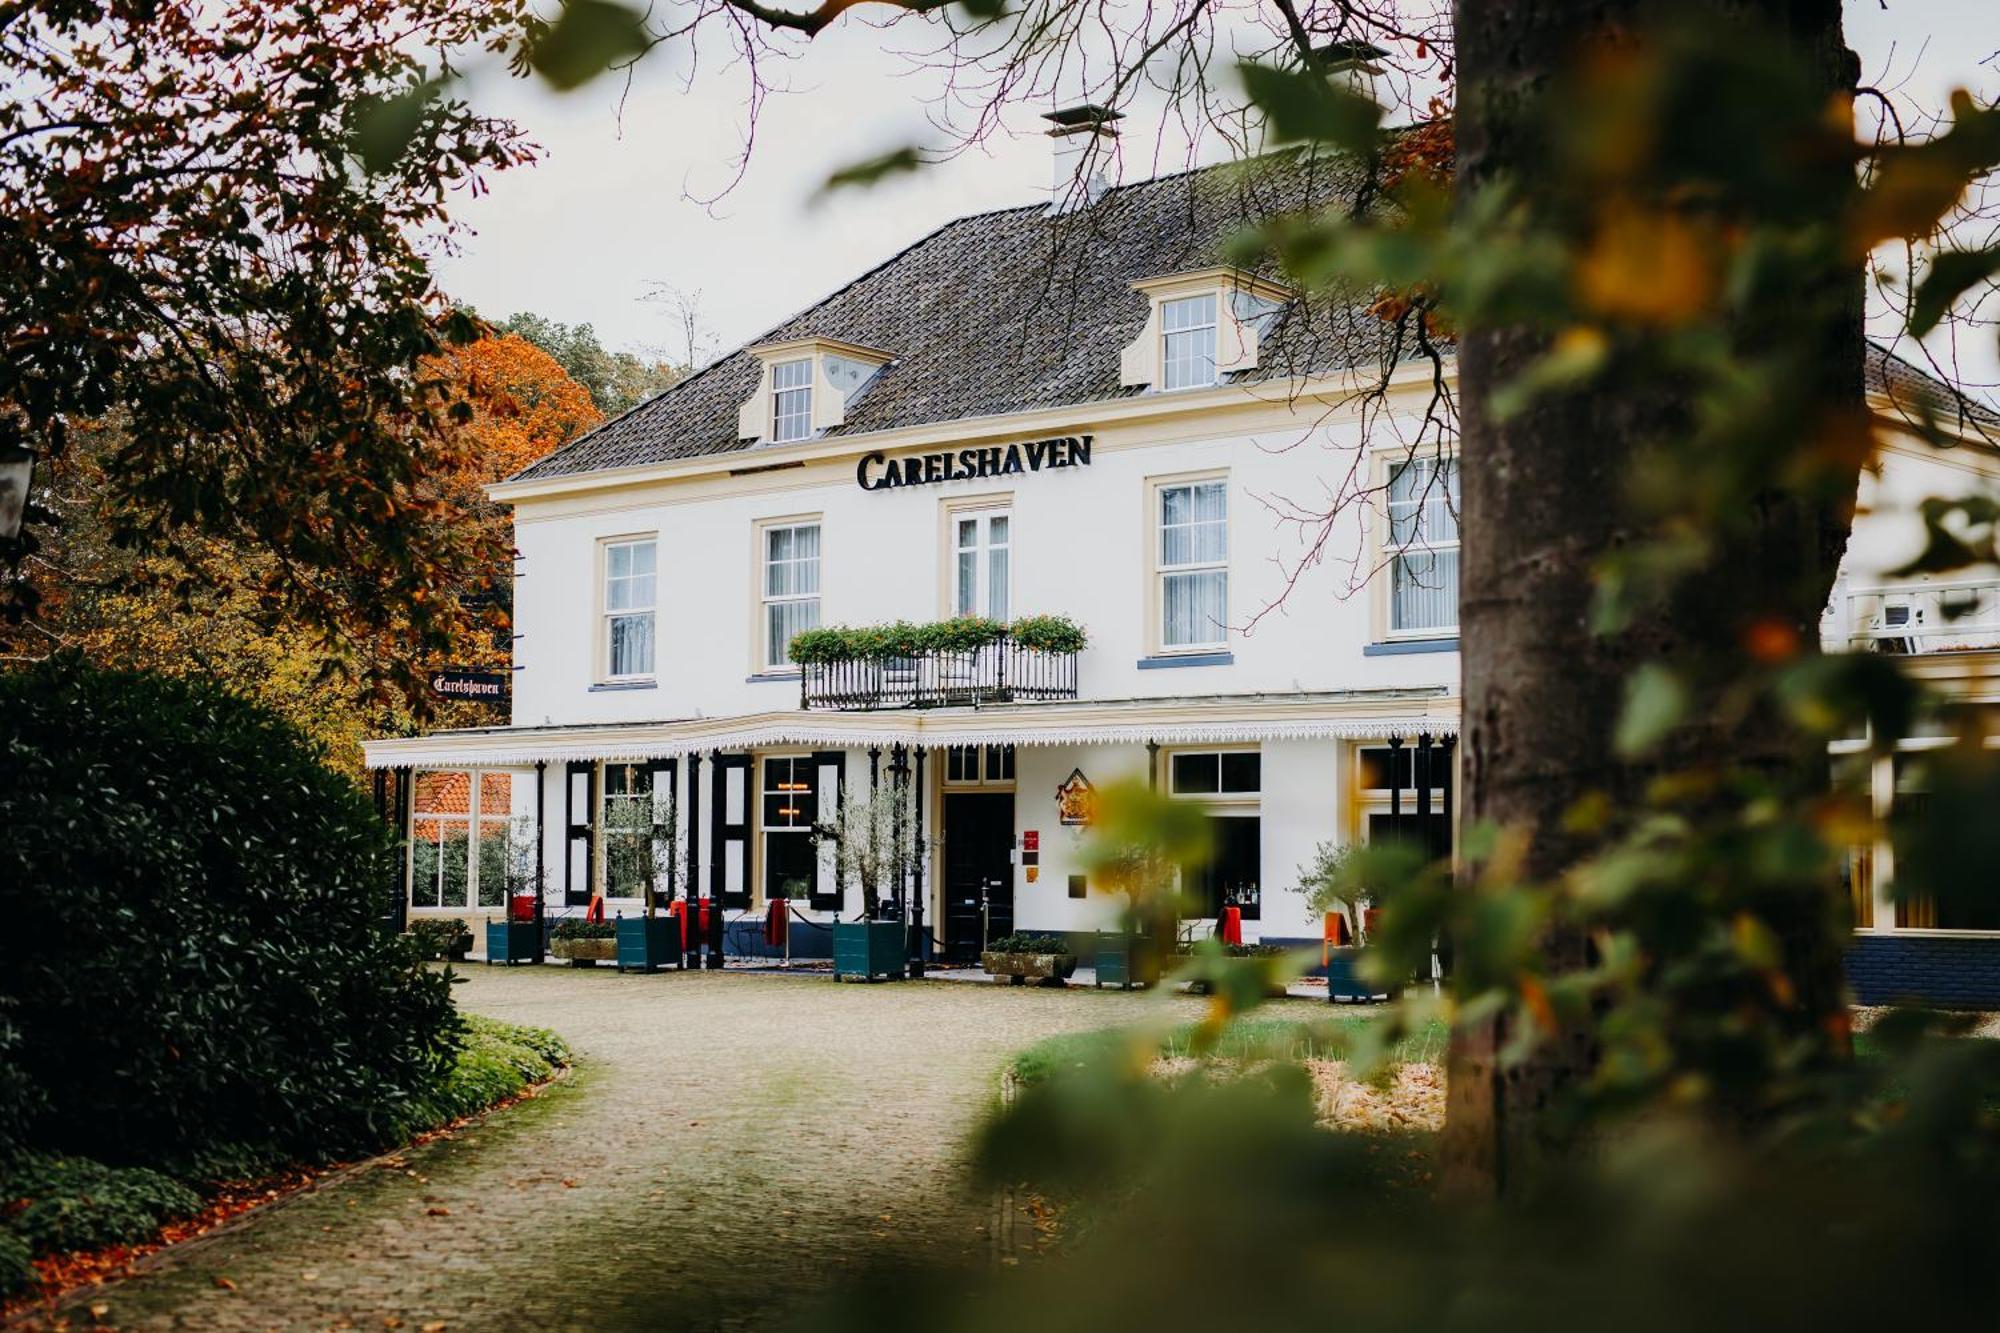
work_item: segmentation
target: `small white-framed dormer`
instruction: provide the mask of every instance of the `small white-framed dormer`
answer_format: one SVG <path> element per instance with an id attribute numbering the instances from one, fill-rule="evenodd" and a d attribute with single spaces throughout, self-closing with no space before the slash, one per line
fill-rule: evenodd
<path id="1" fill-rule="evenodd" d="M 1297 297 L 1292 288 L 1226 265 L 1139 280 L 1131 286 L 1149 301 L 1148 317 L 1137 338 L 1121 353 L 1121 385 L 1164 390 L 1212 386 L 1228 374 L 1257 367 L 1261 342 L 1286 306 Z"/>
<path id="2" fill-rule="evenodd" d="M 856 344 L 820 337 L 805 337 L 755 345 L 744 349 L 760 363 L 756 392 L 739 408 L 739 437 L 767 444 L 793 443 L 810 439 L 844 423 L 847 406 L 892 358 L 889 353 Z"/>

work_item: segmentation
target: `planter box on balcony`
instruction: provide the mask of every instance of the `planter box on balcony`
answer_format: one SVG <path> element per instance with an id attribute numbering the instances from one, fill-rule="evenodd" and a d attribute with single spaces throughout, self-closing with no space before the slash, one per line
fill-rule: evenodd
<path id="1" fill-rule="evenodd" d="M 616 961 L 618 941 L 612 938 L 557 938 L 551 942 L 551 951 L 555 957 L 568 961 L 572 966 L 593 967 L 600 961 Z"/>
<path id="2" fill-rule="evenodd" d="M 534 922 L 488 921 L 486 925 L 487 964 L 502 963 L 508 965 L 539 962 L 541 931 L 539 924 Z"/>
<path id="3" fill-rule="evenodd" d="M 1034 980 L 1045 986 L 1061 987 L 1074 972 L 1078 961 L 1074 955 L 1059 953 L 1005 953 L 988 951 L 981 954 L 982 968 L 992 976 L 1008 976 L 1015 986 Z"/>
<path id="4" fill-rule="evenodd" d="M 1154 986 L 1160 981 L 1161 969 L 1158 947 L 1153 941 L 1144 937 L 1110 935 L 1101 937 L 1095 959 L 1095 985 L 1100 988 L 1108 986 L 1129 990 L 1137 986 Z"/>
<path id="5" fill-rule="evenodd" d="M 862 710 L 964 706 L 1030 700 L 1076 699 L 1077 695 L 1077 654 L 1029 649 L 1002 636 L 998 641 L 963 650 L 941 650 L 885 659 L 857 658 L 805 663 L 801 670 L 801 707 L 807 709 Z"/>
<path id="6" fill-rule="evenodd" d="M 902 980 L 907 974 L 905 926 L 897 922 L 837 922 L 833 928 L 834 973 L 836 980 L 857 979 L 869 982 L 879 977 Z"/>
<path id="7" fill-rule="evenodd" d="M 679 917 L 661 915 L 619 918 L 616 924 L 616 962 L 620 972 L 633 971 L 650 972 L 666 966 L 681 966 L 682 942 Z"/>

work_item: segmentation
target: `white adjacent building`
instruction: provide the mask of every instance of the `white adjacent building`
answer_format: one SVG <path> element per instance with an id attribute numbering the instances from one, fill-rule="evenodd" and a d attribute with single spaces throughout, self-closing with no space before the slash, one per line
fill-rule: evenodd
<path id="1" fill-rule="evenodd" d="M 1115 188 L 1066 210 L 1040 204 L 955 220 L 743 348 L 492 488 L 516 512 L 515 667 L 509 725 L 374 742 L 367 750 L 409 833 L 408 912 L 486 917 L 539 881 L 550 913 L 640 910 L 644 889 L 720 900 L 733 953 L 761 953 L 766 903 L 782 896 L 797 913 L 792 953 L 826 953 L 825 923 L 860 910 L 858 886 L 838 884 L 811 831 L 846 794 L 901 783 L 929 850 L 907 890 L 940 956 L 964 957 L 1006 930 L 1089 931 L 1110 924 L 1116 905 L 1090 890 L 1057 794 L 1067 783 L 1141 776 L 1214 818 L 1219 856 L 1191 887 L 1207 912 L 1238 906 L 1247 940 L 1318 942 L 1323 930 L 1294 885 L 1318 843 L 1404 834 L 1449 847 L 1458 724 L 1456 463 L 1422 427 L 1432 375 L 1381 319 L 1232 265 L 1230 239 L 1244 219 L 1343 199 L 1355 183 L 1328 162 L 1283 155 Z M 1065 616 L 1088 636 L 1073 655 L 1009 643 L 881 662 L 795 666 L 789 641 L 808 628 L 940 621 Z M 1855 566 L 1830 611 L 1828 635 L 1872 637 L 1886 623 L 1879 571 Z M 1924 391 L 1922 379 L 1878 352 L 1872 362 L 1878 408 Z M 1906 645 L 1985 664 L 2000 634 Z M 623 815 L 644 808 L 661 820 L 649 833 Z M 1382 378 L 1397 349 L 1410 363 Z"/>

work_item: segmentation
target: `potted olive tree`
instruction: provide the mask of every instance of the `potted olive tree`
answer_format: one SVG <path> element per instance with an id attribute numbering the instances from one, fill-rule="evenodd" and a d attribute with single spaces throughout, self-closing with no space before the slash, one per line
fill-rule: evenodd
<path id="1" fill-rule="evenodd" d="M 1096 796 L 1083 858 L 1092 882 L 1125 898 L 1116 929 L 1100 937 L 1095 956 L 1095 985 L 1125 988 L 1158 984 L 1164 960 L 1173 953 L 1181 911 L 1180 876 L 1184 867 L 1204 865 L 1212 853 L 1211 831 L 1198 804 L 1175 801 L 1138 782 L 1126 781 L 1107 785 Z"/>
<path id="2" fill-rule="evenodd" d="M 680 920 L 668 911 L 674 896 L 674 877 L 681 862 L 676 802 L 650 795 L 644 800 L 622 800 L 606 809 L 605 845 L 607 878 L 611 884 L 641 884 L 642 914 L 617 917 L 612 934 L 616 947 L 611 955 L 620 971 L 653 971 L 664 966 L 681 966 L 685 952 Z M 670 888 L 663 898 L 658 887 L 664 878 Z"/>
<path id="3" fill-rule="evenodd" d="M 833 930 L 835 979 L 904 979 L 908 970 L 908 947 L 902 922 L 882 919 L 882 886 L 901 884 L 923 855 L 923 839 L 918 837 L 895 783 L 880 785 L 864 799 L 842 801 L 831 821 L 815 825 L 815 837 L 831 842 L 837 883 L 859 882 L 863 892 L 863 920 L 834 922 Z"/>
<path id="4" fill-rule="evenodd" d="M 1022 985 L 1032 979 L 1045 986 L 1061 988 L 1074 971 L 1078 961 L 1064 938 L 1055 935 L 1018 933 L 997 938 L 981 955 L 982 968 L 990 975 L 1009 977 L 1013 985 Z"/>
<path id="5" fill-rule="evenodd" d="M 1362 851 L 1358 844 L 1327 841 L 1317 847 L 1312 859 L 1300 867 L 1298 889 L 1306 899 L 1309 910 L 1328 922 L 1328 942 L 1324 952 L 1330 1002 L 1373 1000 L 1384 993 L 1361 978 L 1355 966 L 1365 944 L 1366 896 L 1357 879 Z M 1341 940 L 1332 943 L 1336 929 Z"/>
<path id="6" fill-rule="evenodd" d="M 540 888 L 535 879 L 535 831 L 533 821 L 526 815 L 509 820 L 504 851 L 494 868 L 503 875 L 503 891 L 499 898 L 506 908 L 498 919 L 489 918 L 485 924 L 488 964 L 534 963 L 540 960 L 542 952 L 541 922 L 533 917 L 517 920 L 511 907 L 524 896 L 539 893 Z M 482 877 L 490 872 L 482 863 Z"/>

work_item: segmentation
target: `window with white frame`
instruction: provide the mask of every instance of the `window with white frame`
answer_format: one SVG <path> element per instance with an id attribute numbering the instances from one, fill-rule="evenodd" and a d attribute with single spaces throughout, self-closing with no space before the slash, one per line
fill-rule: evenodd
<path id="1" fill-rule="evenodd" d="M 410 900 L 412 907 L 451 909 L 503 906 L 511 894 L 532 892 L 532 777 L 505 770 L 417 771 L 413 780 L 410 851 Z"/>
<path id="2" fill-rule="evenodd" d="M 1162 371 L 1161 388 L 1166 389 L 1214 385 L 1216 381 L 1217 300 L 1215 292 L 1161 302 Z"/>
<path id="3" fill-rule="evenodd" d="M 763 836 L 764 898 L 809 899 L 817 875 L 818 857 L 812 833 L 817 805 L 817 761 L 810 756 L 770 756 L 763 760 L 761 825 Z"/>
<path id="4" fill-rule="evenodd" d="M 606 678 L 614 680 L 652 677 L 655 668 L 656 542 L 650 538 L 608 542 L 604 546 L 604 632 Z"/>
<path id="5" fill-rule="evenodd" d="M 959 514 L 954 518 L 955 548 L 954 576 L 956 585 L 955 612 L 961 616 L 981 616 L 1005 622 L 1009 615 L 1010 551 L 1010 515 L 1005 511 Z"/>
<path id="6" fill-rule="evenodd" d="M 1221 647 L 1226 643 L 1227 601 L 1227 483 L 1222 479 L 1164 485 L 1159 488 L 1159 591 L 1161 611 L 1161 647 L 1171 650 Z"/>
<path id="7" fill-rule="evenodd" d="M 1015 776 L 1015 747 L 1011 745 L 960 745 L 947 747 L 946 754 L 945 783 L 949 786 L 975 786 L 1013 783 Z"/>
<path id="8" fill-rule="evenodd" d="M 790 667 L 788 652 L 791 639 L 800 632 L 820 624 L 820 526 L 816 522 L 767 526 L 764 531 L 762 606 L 763 667 L 778 671 Z"/>
<path id="9" fill-rule="evenodd" d="M 806 439 L 811 434 L 813 361 L 810 357 L 775 363 L 771 368 L 772 396 L 772 439 L 775 443 Z"/>
<path id="10" fill-rule="evenodd" d="M 1390 478 L 1388 492 L 1390 588 L 1388 625 L 1391 633 L 1406 634 L 1453 631 L 1458 625 L 1459 564 L 1458 471 L 1456 459 L 1412 459 L 1397 466 Z"/>

